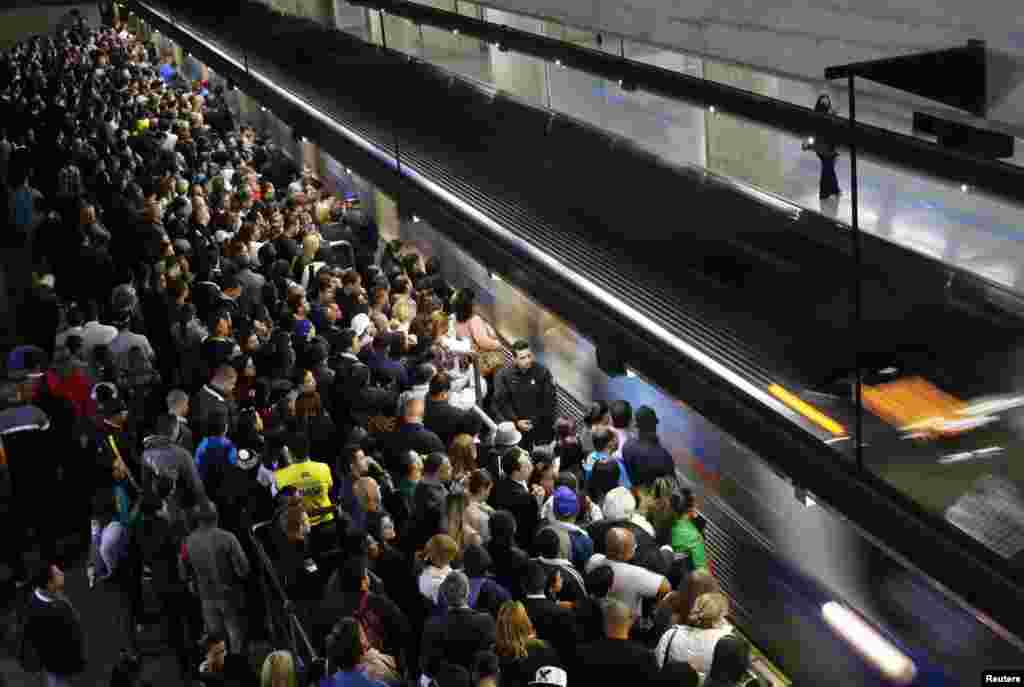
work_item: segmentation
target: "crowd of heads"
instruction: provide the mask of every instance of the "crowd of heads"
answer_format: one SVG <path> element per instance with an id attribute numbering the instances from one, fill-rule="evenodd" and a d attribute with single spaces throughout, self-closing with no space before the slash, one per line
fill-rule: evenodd
<path id="1" fill-rule="evenodd" d="M 657 447 L 655 411 L 618 400 L 594 403 L 580 425 L 551 416 L 551 428 L 515 420 L 500 423 L 490 436 L 479 424 L 426 451 L 415 443 L 433 404 L 448 404 L 464 360 L 454 362 L 444 343 L 451 327 L 477 317 L 474 291 L 448 287 L 439 259 L 391 245 L 379 257 L 376 225 L 350 201 L 329 192 L 311 168 L 297 169 L 273 142 L 248 126 L 235 127 L 231 89 L 184 77 L 172 58 L 122 25 L 95 30 L 80 26 L 19 44 L 0 60 L 8 158 L 3 169 L 13 225 L 27 238 L 40 292 L 59 304 L 57 320 L 30 333 L 29 368 L 49 372 L 32 395 L 15 385 L 6 400 L 12 407 L 48 395 L 72 403 L 75 423 L 91 422 L 121 447 L 108 477 L 145 505 L 142 518 L 167 517 L 161 505 L 181 497 L 182 487 L 163 479 L 134 481 L 149 463 L 131 456 L 174 444 L 196 460 L 204 492 L 190 510 L 186 528 L 229 531 L 254 561 L 267 552 L 273 577 L 313 617 L 332 598 L 391 598 L 410 626 L 401 656 L 391 655 L 360 600 L 313 641 L 332 672 L 364 669 L 403 678 L 425 671 L 441 684 L 505 685 L 502 670 L 535 654 L 538 644 L 558 647 L 526 682 L 564 686 L 580 665 L 535 601 L 545 598 L 564 612 L 580 645 L 614 639 L 653 647 L 673 626 L 717 634 L 705 685 L 735 685 L 750 664 L 746 644 L 729 633 L 729 603 L 702 562 L 680 575 L 671 572 L 683 548 L 694 545 L 695 499 L 672 478 L 645 484 L 622 483 L 623 448 L 639 440 Z M 482 614 L 479 651 L 457 656 L 437 646 L 460 636 L 456 627 L 466 613 Z M 202 642 L 207 672 L 226 671 L 235 639 L 215 630 Z M 298 670 L 296 656 L 284 650 L 269 654 L 262 668 L 263 684 L 283 684 Z M 511 375 L 537 375 L 542 368 L 526 340 L 511 344 Z M 32 582 L 56 594 L 63 591 L 63 571 L 49 565 Z M 154 372 L 141 382 L 124 370 L 138 348 Z M 663 661 L 677 685 L 691 678 L 677 661 Z M 551 444 L 520 446 L 540 430 L 552 434 Z M 260 521 L 271 522 L 266 539 L 251 538 Z M 431 623 L 448 628 L 436 639 Z"/>

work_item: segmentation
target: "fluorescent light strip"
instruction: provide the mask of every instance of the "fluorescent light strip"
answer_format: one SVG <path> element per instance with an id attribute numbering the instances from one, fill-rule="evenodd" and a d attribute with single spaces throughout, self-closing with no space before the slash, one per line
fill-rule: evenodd
<path id="1" fill-rule="evenodd" d="M 912 660 L 859 616 L 836 602 L 827 602 L 822 607 L 822 613 L 827 624 L 863 658 L 891 682 L 898 685 L 907 685 L 913 681 L 917 673 L 916 667 Z"/>
<path id="2" fill-rule="evenodd" d="M 1001 453 L 1005 449 L 994 446 L 973 451 L 963 452 L 947 455 L 937 461 L 940 464 L 947 465 L 985 457 Z"/>
<path id="3" fill-rule="evenodd" d="M 336 121 L 320 109 L 250 68 L 247 74 L 270 90 L 277 92 L 318 120 L 322 125 L 335 131 L 444 201 L 457 209 L 550 269 L 563 275 L 585 293 L 652 334 L 681 354 L 697 362 L 710 371 L 786 418 L 796 422 L 803 419 L 776 398 L 690 344 L 684 341 L 657 322 L 570 269 L 565 264 L 520 238 L 479 210 L 406 165 L 399 166 L 393 157 L 370 141 Z M 219 48 L 203 40 L 209 50 L 244 71 L 243 65 Z M 167 16 L 144 3 L 139 3 L 168 23 L 173 23 Z M 771 200 L 777 205 L 780 201 L 769 196 Z M 200 40 L 194 32 L 189 31 L 196 40 Z"/>

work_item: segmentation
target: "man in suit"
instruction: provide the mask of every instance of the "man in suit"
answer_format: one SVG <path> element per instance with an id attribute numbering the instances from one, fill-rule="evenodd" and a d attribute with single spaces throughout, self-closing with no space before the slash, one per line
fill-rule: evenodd
<path id="1" fill-rule="evenodd" d="M 480 430 L 480 421 L 477 415 L 471 410 L 464 410 L 449 403 L 450 379 L 446 371 L 440 371 L 431 379 L 429 387 L 429 395 L 425 403 L 424 426 L 435 433 L 445 446 L 450 446 L 452 440 L 457 434 L 464 433 L 472 435 L 478 434 Z"/>
<path id="2" fill-rule="evenodd" d="M 446 602 L 447 613 L 435 616 L 428 621 L 424 629 L 420 662 L 421 669 L 428 675 L 436 675 L 443 662 L 461 666 L 470 671 L 476 652 L 491 649 L 496 639 L 496 627 L 493 618 L 488 614 L 475 611 L 468 606 L 469 592 L 469 581 L 465 574 L 457 570 L 450 573 L 441 584 L 438 596 Z"/>
<path id="3" fill-rule="evenodd" d="M 524 583 L 525 598 L 524 604 L 538 638 L 551 644 L 556 650 L 563 661 L 569 661 L 573 656 L 578 639 L 577 628 L 573 612 L 550 599 L 547 595 L 549 587 L 554 580 L 548 569 L 538 561 L 532 559 L 527 565 Z"/>
<path id="4" fill-rule="evenodd" d="M 446 502 L 449 491 L 446 485 L 451 478 L 451 463 L 445 454 L 436 452 L 428 455 L 423 462 L 423 474 L 413 493 L 413 511 L 409 521 L 410 529 L 405 538 L 407 547 L 412 551 L 420 550 L 431 537 L 441 531 L 446 515 Z"/>
<path id="5" fill-rule="evenodd" d="M 402 419 L 401 423 L 395 431 L 388 434 L 385 441 L 385 468 L 395 471 L 402 457 L 410 451 L 423 455 L 434 453 L 446 453 L 446 447 L 435 433 L 424 427 L 423 420 L 425 406 L 423 398 L 407 391 L 399 397 L 399 413 Z"/>
<path id="6" fill-rule="evenodd" d="M 242 285 L 242 291 L 239 301 L 241 311 L 250 316 L 255 307 L 263 303 L 263 292 L 266 281 L 265 277 L 252 269 L 252 263 L 247 255 L 241 255 L 234 258 L 239 270 L 235 276 Z"/>
<path id="7" fill-rule="evenodd" d="M 518 447 L 512 447 L 502 456 L 501 465 L 505 477 L 498 481 L 492 494 L 491 505 L 497 510 L 508 510 L 516 519 L 516 542 L 522 549 L 528 549 L 540 520 L 540 501 L 544 496 L 543 488 L 536 484 L 532 490 L 526 485 L 533 467 L 531 457 L 526 451 Z"/>
<path id="8" fill-rule="evenodd" d="M 216 368 L 211 381 L 194 394 L 190 404 L 192 416 L 189 424 L 197 431 L 201 437 L 207 435 L 209 421 L 215 413 L 228 418 L 229 430 L 233 430 L 236 423 L 236 408 L 231 396 L 237 382 L 238 372 L 230 365 L 224 364 Z"/>

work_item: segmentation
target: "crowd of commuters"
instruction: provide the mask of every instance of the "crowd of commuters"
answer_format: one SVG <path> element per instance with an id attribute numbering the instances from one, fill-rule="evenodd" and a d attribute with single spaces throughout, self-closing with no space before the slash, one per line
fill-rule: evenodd
<path id="1" fill-rule="evenodd" d="M 56 542 L 80 532 L 88 544 L 88 586 L 119 589 L 131 638 L 153 599 L 162 611 L 165 638 L 179 660 L 183 680 L 226 685 L 492 685 L 699 684 L 716 687 L 741 684 L 751 652 L 728 622 L 729 604 L 711 573 L 692 492 L 677 483 L 671 454 L 659 443 L 655 411 L 619 400 L 594 403 L 580 427 L 558 415 L 554 379 L 523 340 L 512 344 L 510 363 L 494 330 L 474 309 L 474 293 L 446 282 L 440 263 L 394 243 L 381 247 L 374 222 L 324 191 L 318 179 L 244 126 L 237 130 L 223 90 L 183 79 L 173 63 L 124 27 L 89 28 L 80 20 L 57 35 L 21 42 L 0 59 L 3 106 L 0 159 L 11 242 L 25 247 L 35 274 L 18 324 L 23 342 L 8 357 L 0 425 L 10 490 L 8 562 L 26 588 L 18 659 L 53 685 L 72 684 L 91 661 L 80 615 L 66 593 Z M 278 582 L 322 664 L 277 645 L 267 656 L 253 656 L 261 640 L 275 641 Z M 61 494 L 61 518 L 40 516 L 42 484 Z M 490 423 L 465 401 L 475 388 Z M 130 661 L 114 677 L 132 685 Z"/>

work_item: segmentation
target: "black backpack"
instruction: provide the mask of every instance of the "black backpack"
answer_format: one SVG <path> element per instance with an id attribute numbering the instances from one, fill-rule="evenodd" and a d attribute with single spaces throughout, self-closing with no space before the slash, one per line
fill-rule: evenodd
<path id="1" fill-rule="evenodd" d="M 133 346 L 132 348 L 118 355 L 114 360 L 117 377 L 117 385 L 127 397 L 131 398 L 160 382 L 160 373 L 153 367 L 152 363 L 139 346 Z"/>

